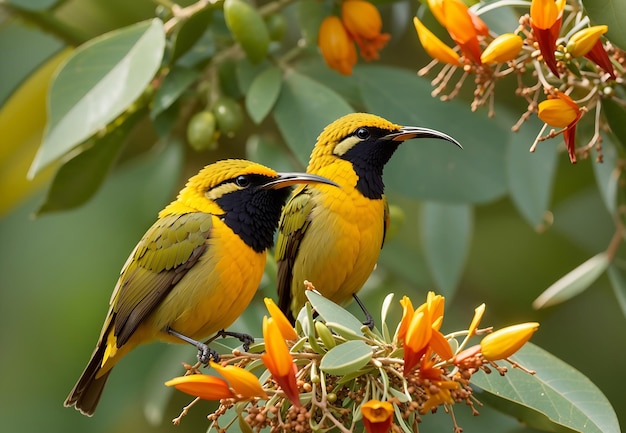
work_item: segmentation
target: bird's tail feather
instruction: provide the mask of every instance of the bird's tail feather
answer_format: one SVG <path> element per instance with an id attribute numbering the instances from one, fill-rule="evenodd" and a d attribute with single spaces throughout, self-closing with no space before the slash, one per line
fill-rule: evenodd
<path id="1" fill-rule="evenodd" d="M 99 344 L 95 350 L 88 364 L 74 387 L 64 402 L 64 406 L 69 407 L 73 406 L 78 410 L 85 415 L 90 416 L 94 413 L 111 370 L 111 369 L 98 376 L 101 369 L 103 357 L 106 346 L 105 344 Z"/>

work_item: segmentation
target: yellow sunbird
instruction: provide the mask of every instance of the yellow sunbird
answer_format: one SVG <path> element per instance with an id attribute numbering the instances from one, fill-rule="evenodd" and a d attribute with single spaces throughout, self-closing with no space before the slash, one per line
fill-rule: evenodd
<path id="1" fill-rule="evenodd" d="M 400 144 L 406 140 L 416 138 L 436 138 L 451 142 L 462 148 L 458 142 L 446 134 L 432 129 L 397 125 L 373 114 L 355 113 L 340 118 L 326 127 L 319 136 L 310 158 L 307 172 L 328 178 L 341 187 L 334 188 L 319 184 L 298 186 L 293 192 L 283 211 L 280 222 L 275 254 L 278 265 L 277 291 L 279 308 L 293 321 L 306 300 L 304 283 L 307 279 L 325 297 L 339 304 L 355 299 L 366 314 L 366 323 L 372 328 L 373 320 L 356 295 L 374 269 L 384 242 L 388 221 L 388 205 L 384 194 L 383 169 Z"/>
<path id="2" fill-rule="evenodd" d="M 150 227 L 127 259 L 111 298 L 110 305 L 97 345 L 87 366 L 65 401 L 65 406 L 74 406 L 85 415 L 93 415 L 112 367 L 126 354 L 138 345 L 155 340 L 192 343 L 197 347 L 199 359 L 205 363 L 216 354 L 199 340 L 220 331 L 232 324 L 249 304 L 263 275 L 267 248 L 271 247 L 282 208 L 289 195 L 288 186 L 316 182 L 333 184 L 318 175 L 302 173 L 278 173 L 267 167 L 244 160 L 224 160 L 207 166 L 190 179 L 174 201 L 159 213 L 157 221 Z"/>

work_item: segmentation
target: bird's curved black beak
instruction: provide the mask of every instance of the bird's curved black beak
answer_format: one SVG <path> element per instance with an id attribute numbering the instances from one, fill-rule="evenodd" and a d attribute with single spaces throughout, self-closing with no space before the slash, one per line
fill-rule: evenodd
<path id="1" fill-rule="evenodd" d="M 291 172 L 285 172 L 283 173 L 278 173 L 279 177 L 261 186 L 262 189 L 279 189 L 298 184 L 302 184 L 319 183 L 326 184 L 338 187 L 338 185 L 325 177 L 307 173 Z"/>
<path id="2" fill-rule="evenodd" d="M 394 141 L 403 141 L 416 138 L 434 138 L 448 141 L 463 149 L 462 145 L 456 140 L 450 136 L 442 132 L 428 128 L 418 127 L 406 126 L 384 136 L 383 139 Z"/>

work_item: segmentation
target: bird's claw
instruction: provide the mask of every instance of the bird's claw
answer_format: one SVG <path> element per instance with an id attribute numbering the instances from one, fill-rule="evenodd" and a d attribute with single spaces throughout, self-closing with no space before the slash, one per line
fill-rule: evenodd
<path id="1" fill-rule="evenodd" d="M 198 344 L 198 352 L 197 357 L 198 361 L 204 365 L 206 365 L 212 360 L 215 362 L 220 362 L 220 357 L 219 353 L 205 344 Z"/>

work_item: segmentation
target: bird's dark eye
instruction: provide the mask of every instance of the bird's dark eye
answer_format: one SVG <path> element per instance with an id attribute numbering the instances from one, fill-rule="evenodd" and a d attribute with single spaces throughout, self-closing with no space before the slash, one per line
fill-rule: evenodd
<path id="1" fill-rule="evenodd" d="M 250 185 L 250 181 L 246 176 L 242 175 L 240 176 L 238 176 L 235 180 L 235 184 L 240 187 L 243 188 L 245 188 L 249 186 Z"/>
<path id="2" fill-rule="evenodd" d="M 357 130 L 355 134 L 359 139 L 364 140 L 370 137 L 370 133 L 368 129 L 366 128 L 362 127 L 358 129 Z"/>

